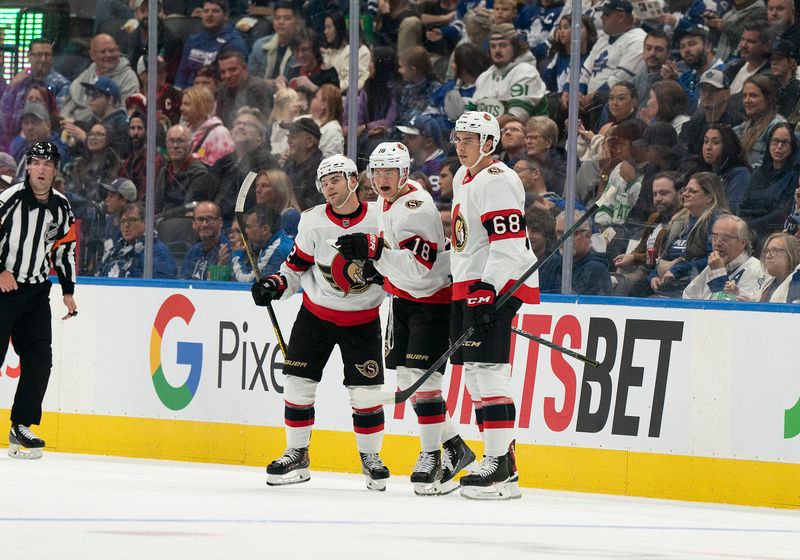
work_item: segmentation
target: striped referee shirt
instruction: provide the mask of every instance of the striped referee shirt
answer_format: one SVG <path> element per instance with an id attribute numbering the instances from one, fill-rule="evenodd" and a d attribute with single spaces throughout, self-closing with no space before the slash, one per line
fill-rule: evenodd
<path id="1" fill-rule="evenodd" d="M 51 264 L 55 269 L 64 294 L 74 294 L 75 274 L 75 221 L 68 199 L 53 189 L 48 201 L 44 203 L 37 201 L 30 185 L 26 181 L 12 186 L 0 193 L 0 272 L 10 270 L 18 283 L 36 284 L 46 281 Z"/>

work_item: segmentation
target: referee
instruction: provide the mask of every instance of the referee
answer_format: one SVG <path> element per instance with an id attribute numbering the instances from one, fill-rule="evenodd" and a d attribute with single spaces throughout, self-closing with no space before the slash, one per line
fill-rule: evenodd
<path id="1" fill-rule="evenodd" d="M 52 339 L 49 295 L 51 284 L 47 277 L 51 264 L 56 269 L 67 311 L 64 320 L 78 314 L 73 296 L 75 280 L 75 236 L 74 219 L 68 200 L 52 188 L 60 157 L 56 146 L 49 142 L 37 142 L 27 152 L 27 176 L 24 182 L 11 186 L 0 194 L 0 366 L 6 354 L 10 337 L 20 358 L 21 372 L 11 412 L 11 428 L 9 436 L 9 456 L 16 458 L 39 459 L 46 443 L 29 429 L 31 425 L 37 425 L 41 422 L 42 405 L 52 366 Z"/>

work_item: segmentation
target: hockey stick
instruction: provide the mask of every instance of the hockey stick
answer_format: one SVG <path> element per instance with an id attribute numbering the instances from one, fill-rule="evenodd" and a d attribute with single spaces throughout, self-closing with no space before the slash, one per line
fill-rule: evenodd
<path id="1" fill-rule="evenodd" d="M 257 176 L 256 172 L 250 171 L 245 178 L 239 190 L 235 206 L 235 217 L 240 230 L 240 233 L 246 254 L 257 279 L 260 278 L 261 274 L 257 261 L 252 251 L 247 235 L 244 220 L 244 207 L 248 192 Z M 287 354 L 286 344 L 270 301 L 266 306 L 272 326 L 276 336 L 278 343 L 285 358 Z"/>
<path id="2" fill-rule="evenodd" d="M 516 327 L 512 326 L 511 331 L 540 344 L 558 351 L 566 355 L 577 359 L 594 367 L 598 367 L 600 362 L 561 346 Z"/>
<path id="3" fill-rule="evenodd" d="M 354 389 L 353 397 L 378 404 L 399 404 L 411 397 L 425 382 L 432 375 L 448 360 L 474 332 L 474 327 L 470 326 L 414 383 L 405 389 L 394 392 L 383 391 L 379 392 L 361 387 Z M 617 188 L 612 186 L 565 232 L 545 254 L 524 273 L 518 279 L 496 302 L 496 308 L 501 308 L 525 282 L 532 275 L 551 257 L 559 250 L 567 240 L 575 234 L 580 227 L 594 216 L 603 206 L 607 206 L 617 193 Z M 569 355 L 572 351 L 549 341 L 546 345 L 554 349 Z"/>

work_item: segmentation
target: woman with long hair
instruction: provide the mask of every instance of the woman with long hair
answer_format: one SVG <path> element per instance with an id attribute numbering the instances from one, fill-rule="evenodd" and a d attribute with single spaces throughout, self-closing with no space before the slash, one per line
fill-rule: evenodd
<path id="1" fill-rule="evenodd" d="M 310 108 L 311 116 L 320 127 L 321 137 L 319 143 L 319 148 L 325 158 L 335 154 L 344 154 L 344 138 L 341 123 L 343 112 L 342 95 L 339 88 L 331 84 L 324 84 L 316 93 L 312 100 Z"/>
<path id="2" fill-rule="evenodd" d="M 557 27 L 554 31 L 554 39 L 550 53 L 551 59 L 542 73 L 542 78 L 547 86 L 549 92 L 553 92 L 560 96 L 568 93 L 569 73 L 571 45 L 571 16 L 567 15 L 561 18 Z M 581 37 L 580 42 L 581 64 L 597 41 L 597 31 L 591 17 L 584 14 L 581 18 Z M 566 102 L 564 102 L 564 109 L 566 109 Z"/>
<path id="3" fill-rule="evenodd" d="M 277 156 L 285 154 L 288 150 L 288 130 L 279 126 L 283 123 L 291 122 L 306 111 L 306 103 L 296 91 L 290 88 L 282 88 L 277 91 L 274 98 L 273 107 L 268 120 L 270 127 L 270 145 L 273 153 Z"/>
<path id="4" fill-rule="evenodd" d="M 398 59 L 398 72 L 403 80 L 398 111 L 398 124 L 407 125 L 415 114 L 424 112 L 432 95 L 441 85 L 434 72 L 430 57 L 422 46 L 414 46 L 400 53 Z"/>
<path id="5" fill-rule="evenodd" d="M 785 233 L 773 233 L 766 239 L 761 255 L 761 261 L 765 271 L 772 277 L 764 286 L 757 301 L 764 302 L 786 303 L 791 276 L 800 263 L 800 249 L 794 237 Z"/>
<path id="6" fill-rule="evenodd" d="M 771 233 L 781 230 L 785 219 L 793 203 L 793 194 L 798 182 L 798 145 L 793 126 L 786 121 L 773 125 L 767 136 L 768 149 L 765 154 L 761 165 L 753 174 L 748 190 L 740 205 L 738 215 L 747 221 L 752 232 L 761 240 Z"/>
<path id="7" fill-rule="evenodd" d="M 199 159 L 208 166 L 212 166 L 217 160 L 233 152 L 235 148 L 230 132 L 218 117 L 214 115 L 215 101 L 211 91 L 204 86 L 192 86 L 183 91 L 180 109 L 183 121 L 193 134 L 192 151 L 195 158 Z"/>
<path id="8" fill-rule="evenodd" d="M 343 13 L 339 11 L 334 11 L 326 15 L 324 21 L 324 46 L 322 50 L 324 65 L 335 69 L 338 75 L 340 88 L 343 94 L 348 91 L 349 83 L 349 55 L 350 51 L 348 29 Z M 358 91 L 362 88 L 369 75 L 370 49 L 362 42 L 358 50 Z"/>
<path id="9" fill-rule="evenodd" d="M 721 181 L 715 174 L 707 172 L 693 174 L 684 190 L 682 196 L 683 208 L 675 214 L 666 227 L 663 235 L 657 242 L 658 258 L 655 268 L 650 276 L 650 286 L 654 292 L 679 296 L 681 292 L 695 276 L 707 266 L 708 256 L 712 250 L 710 235 L 714 223 L 721 213 L 729 213 Z"/>
<path id="10" fill-rule="evenodd" d="M 742 100 L 746 120 L 734 128 L 740 140 L 743 149 L 752 168 L 756 169 L 762 164 L 765 154 L 768 150 L 768 140 L 769 132 L 773 126 L 781 122 L 785 122 L 784 118 L 776 113 L 776 87 L 774 81 L 771 77 L 757 74 L 745 80 L 742 91 Z"/>
<path id="11" fill-rule="evenodd" d="M 291 187 L 289 179 L 284 171 L 278 169 L 260 170 L 255 181 L 255 202 L 257 206 L 268 206 L 274 209 L 281 216 L 281 228 L 291 237 L 295 237 L 297 233 L 297 228 L 300 218 L 299 208 Z"/>
<path id="12" fill-rule="evenodd" d="M 668 123 L 675 129 L 676 133 L 680 134 L 683 124 L 691 119 L 687 113 L 689 109 L 689 98 L 683 88 L 673 80 L 661 80 L 653 84 L 641 116 L 645 121 L 650 123 L 659 121 Z"/>
<path id="13" fill-rule="evenodd" d="M 603 112 L 603 116 L 598 121 L 597 130 L 593 132 L 585 129 L 582 122 L 578 121 L 578 130 L 579 136 L 578 153 L 583 160 L 596 158 L 600 152 L 604 138 L 611 128 L 636 117 L 638 106 L 638 93 L 634 85 L 627 81 L 621 81 L 612 86 L 609 92 L 607 105 Z"/>
<path id="14" fill-rule="evenodd" d="M 105 197 L 105 192 L 100 183 L 110 184 L 118 177 L 121 167 L 121 162 L 117 154 L 109 145 L 110 131 L 108 127 L 101 123 L 95 123 L 89 128 L 81 156 L 71 160 L 64 169 L 65 180 L 65 191 L 68 197 L 74 202 L 81 200 L 91 202 L 100 203 Z"/>
<path id="15" fill-rule="evenodd" d="M 723 183 L 725 193 L 731 212 L 735 214 L 750 185 L 751 177 L 750 166 L 741 147 L 738 137 L 730 126 L 718 123 L 712 123 L 706 127 L 700 156 L 707 169 L 719 176 Z"/>

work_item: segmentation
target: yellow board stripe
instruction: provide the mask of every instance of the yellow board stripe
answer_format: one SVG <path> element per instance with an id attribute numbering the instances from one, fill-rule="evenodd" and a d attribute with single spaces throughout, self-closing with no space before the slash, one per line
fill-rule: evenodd
<path id="1" fill-rule="evenodd" d="M 547 489 L 625 495 L 707 502 L 800 509 L 800 465 L 780 463 L 697 457 L 545 445 L 517 445 L 517 459 L 521 486 Z M 46 412 L 37 433 L 47 441 L 49 450 L 65 452 L 202 462 L 263 466 L 282 452 L 285 442 L 283 428 L 189 421 Z M 360 467 L 353 433 L 315 429 L 311 452 L 312 468 L 319 470 L 359 473 Z M 394 475 L 409 475 L 419 451 L 418 438 L 410 436 L 386 435 L 381 455 Z M 10 410 L 0 408 L 0 424 L 8 425 Z M 469 442 L 478 456 L 482 455 L 482 445 L 477 442 Z"/>

